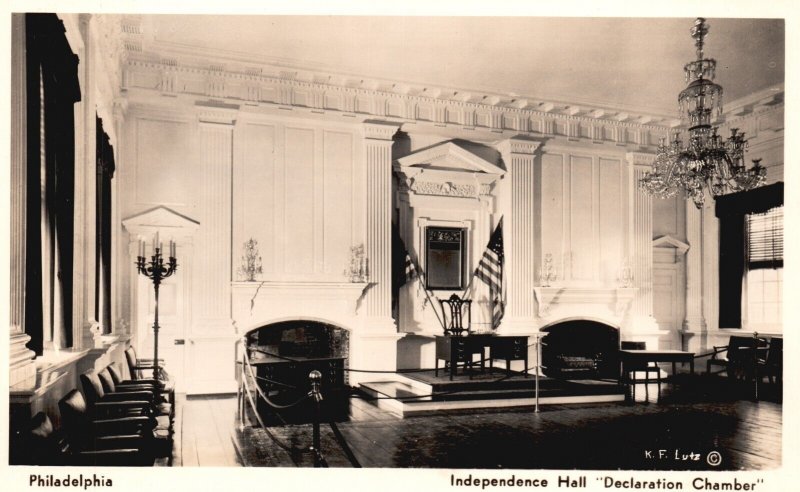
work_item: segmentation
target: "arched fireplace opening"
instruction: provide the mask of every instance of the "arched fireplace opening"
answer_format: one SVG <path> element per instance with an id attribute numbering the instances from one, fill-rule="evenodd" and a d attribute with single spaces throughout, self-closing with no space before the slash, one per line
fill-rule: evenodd
<path id="1" fill-rule="evenodd" d="M 592 320 L 581 319 L 561 322 L 542 329 L 548 334 L 543 338 L 542 356 L 543 372 L 548 377 L 564 379 L 604 379 L 617 378 L 619 370 L 619 331 L 615 327 Z"/>
<path id="2" fill-rule="evenodd" d="M 311 320 L 291 320 L 270 324 L 254 329 L 246 334 L 248 348 L 257 348 L 261 352 L 271 354 L 278 357 L 328 358 L 333 357 L 347 358 L 349 351 L 349 332 L 345 329 L 327 323 Z"/>
<path id="3" fill-rule="evenodd" d="M 347 397 L 347 360 L 349 353 L 349 332 L 345 329 L 323 322 L 310 320 L 292 320 L 268 324 L 254 329 L 246 333 L 246 342 L 251 363 L 256 371 L 258 384 L 272 402 L 279 405 L 289 405 L 299 400 L 310 391 L 309 372 L 316 370 L 322 374 L 320 390 L 323 396 L 320 409 L 324 418 L 328 420 L 346 420 L 349 413 L 349 401 Z M 276 410 L 259 398 L 256 408 L 263 421 L 269 425 L 288 423 L 304 423 L 312 421 L 314 408 L 310 400 L 283 410 Z"/>

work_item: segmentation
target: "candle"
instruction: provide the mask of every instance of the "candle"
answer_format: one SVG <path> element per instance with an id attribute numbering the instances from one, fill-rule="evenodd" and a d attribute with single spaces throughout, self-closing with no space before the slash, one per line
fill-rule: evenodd
<path id="1" fill-rule="evenodd" d="M 153 245 L 154 252 L 158 250 L 160 250 L 160 246 L 159 233 L 157 230 L 154 236 Z"/>
<path id="2" fill-rule="evenodd" d="M 145 245 L 144 240 L 140 235 L 139 240 L 139 255 L 140 257 L 144 257 L 145 253 Z"/>
<path id="3" fill-rule="evenodd" d="M 175 250 L 176 246 L 174 241 L 171 238 L 169 244 L 170 248 L 169 253 L 170 253 L 170 257 L 175 257 Z"/>

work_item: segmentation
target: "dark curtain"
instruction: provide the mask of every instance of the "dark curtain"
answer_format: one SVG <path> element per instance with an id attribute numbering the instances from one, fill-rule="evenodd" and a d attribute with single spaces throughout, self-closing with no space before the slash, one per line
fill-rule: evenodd
<path id="1" fill-rule="evenodd" d="M 52 252 L 57 242 L 59 270 L 55 274 L 63 301 L 61 316 L 64 321 L 64 332 L 60 335 L 64 346 L 72 346 L 72 301 L 74 210 L 74 103 L 80 100 L 80 90 L 77 71 L 78 59 L 72 52 L 66 38 L 63 24 L 55 14 L 26 14 L 26 41 L 28 132 L 27 224 L 26 285 L 26 332 L 31 338 L 28 346 L 38 354 L 43 351 L 42 250 L 49 247 Z M 41 226 L 41 195 L 40 184 L 43 177 L 45 182 L 45 202 L 54 244 L 42 245 Z M 44 101 L 44 149 L 41 148 L 41 127 L 40 82 L 43 87 Z M 40 156 L 43 149 L 45 162 L 44 174 L 42 178 Z"/>
<path id="2" fill-rule="evenodd" d="M 96 314 L 106 333 L 110 333 L 111 329 L 111 247 L 112 207 L 111 182 L 115 169 L 115 164 L 113 150 L 109 137 L 103 128 L 103 121 L 98 117 L 96 121 L 96 139 L 97 143 L 96 156 L 97 156 L 96 191 L 97 210 L 96 217 L 97 245 L 96 279 L 98 279 L 96 295 Z M 101 294 L 106 301 L 100 305 Z"/>
<path id="3" fill-rule="evenodd" d="M 726 195 L 716 199 L 715 212 L 720 221 L 719 288 L 719 328 L 741 328 L 742 285 L 746 264 L 746 231 L 745 216 L 749 214 L 762 213 L 783 204 L 783 182 L 748 191 Z"/>

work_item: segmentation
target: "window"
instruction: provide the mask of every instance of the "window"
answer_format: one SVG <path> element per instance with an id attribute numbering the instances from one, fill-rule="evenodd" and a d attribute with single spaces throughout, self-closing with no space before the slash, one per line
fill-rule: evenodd
<path id="1" fill-rule="evenodd" d="M 753 328 L 780 328 L 782 317 L 783 207 L 776 207 L 764 213 L 745 215 L 747 255 L 743 305 L 746 315 L 746 325 Z"/>
<path id="2" fill-rule="evenodd" d="M 466 234 L 466 230 L 459 228 L 437 227 L 427 227 L 426 232 L 426 262 L 427 288 L 439 290 L 459 290 L 464 288 L 464 274 Z"/>

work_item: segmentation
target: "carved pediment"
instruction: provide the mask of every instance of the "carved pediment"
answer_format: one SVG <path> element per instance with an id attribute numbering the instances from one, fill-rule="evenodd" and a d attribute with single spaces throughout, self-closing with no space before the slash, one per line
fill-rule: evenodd
<path id="1" fill-rule="evenodd" d="M 657 264 L 670 264 L 679 262 L 681 257 L 690 249 L 689 245 L 669 235 L 659 237 L 652 242 L 653 252 L 653 261 Z"/>
<path id="2" fill-rule="evenodd" d="M 465 173 L 481 173 L 498 176 L 505 174 L 503 169 L 470 151 L 453 142 L 446 142 L 414 153 L 397 160 L 399 170 L 410 172 L 413 168 L 423 170 L 434 170 Z"/>
<path id="3" fill-rule="evenodd" d="M 163 205 L 135 215 L 123 220 L 122 223 L 131 236 L 144 235 L 151 235 L 157 231 L 166 238 L 171 237 L 175 238 L 192 236 L 200 224 L 196 221 L 164 206 Z"/>
<path id="4" fill-rule="evenodd" d="M 446 142 L 414 153 L 397 160 L 394 168 L 403 181 L 407 190 L 418 195 L 435 195 L 467 198 L 490 194 L 493 183 L 506 172 L 502 168 L 453 142 Z"/>
<path id="5" fill-rule="evenodd" d="M 664 235 L 666 236 L 661 236 L 654 240 L 653 239 L 652 246 L 654 248 L 674 248 L 678 254 L 685 254 L 691 246 L 669 235 Z"/>

